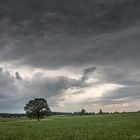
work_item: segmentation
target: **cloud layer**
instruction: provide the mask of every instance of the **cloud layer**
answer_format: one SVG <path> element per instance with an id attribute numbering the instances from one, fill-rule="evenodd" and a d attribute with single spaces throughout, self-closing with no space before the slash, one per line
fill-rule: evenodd
<path id="1" fill-rule="evenodd" d="M 96 111 L 102 108 L 107 111 L 119 110 L 122 111 L 121 105 L 126 110 L 130 111 L 135 110 L 139 110 L 140 93 L 139 83 L 140 85 L 140 61 L 140 42 L 139 38 L 140 34 L 140 2 L 137 0 L 84 0 L 15 0 L 8 1 L 0 0 L 0 66 L 0 112 L 22 112 L 25 103 L 30 99 L 36 97 L 43 97 L 48 99 L 54 111 L 75 111 L 85 107 L 88 111 Z"/>

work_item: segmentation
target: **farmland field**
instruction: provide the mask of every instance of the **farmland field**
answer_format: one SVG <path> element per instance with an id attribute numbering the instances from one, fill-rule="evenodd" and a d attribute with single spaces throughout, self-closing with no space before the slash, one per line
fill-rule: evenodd
<path id="1" fill-rule="evenodd" d="M 76 116 L 50 117 L 44 120 L 42 120 L 38 123 L 37 121 L 31 121 L 27 119 L 26 120 L 18 119 L 0 119 L 0 140 L 140 140 L 140 113 L 129 113 L 131 114 L 126 114 L 106 115 L 84 116 Z"/>

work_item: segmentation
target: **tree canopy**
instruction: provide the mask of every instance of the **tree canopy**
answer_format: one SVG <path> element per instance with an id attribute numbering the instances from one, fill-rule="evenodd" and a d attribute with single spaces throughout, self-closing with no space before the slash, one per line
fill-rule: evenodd
<path id="1" fill-rule="evenodd" d="M 27 116 L 31 119 L 37 119 L 38 121 L 45 116 L 51 115 L 50 114 L 51 111 L 49 106 L 47 102 L 44 98 L 35 98 L 34 100 L 30 100 L 26 105 L 24 108 L 24 109 L 26 112 Z"/>

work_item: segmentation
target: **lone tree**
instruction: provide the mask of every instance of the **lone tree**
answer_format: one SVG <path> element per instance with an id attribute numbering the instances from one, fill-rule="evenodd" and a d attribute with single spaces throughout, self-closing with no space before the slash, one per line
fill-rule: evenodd
<path id="1" fill-rule="evenodd" d="M 37 119 L 38 121 L 45 116 L 51 115 L 50 114 L 51 111 L 49 106 L 47 102 L 44 98 L 35 98 L 34 100 L 30 100 L 26 105 L 24 108 L 24 109 L 26 112 L 27 116 L 31 119 Z"/>
<path id="2" fill-rule="evenodd" d="M 99 111 L 99 114 L 103 114 L 103 112 L 101 108 Z"/>

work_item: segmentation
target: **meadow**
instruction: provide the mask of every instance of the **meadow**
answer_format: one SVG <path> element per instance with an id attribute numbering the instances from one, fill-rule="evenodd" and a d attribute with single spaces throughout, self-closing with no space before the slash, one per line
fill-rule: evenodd
<path id="1" fill-rule="evenodd" d="M 56 116 L 50 117 L 45 119 L 38 122 L 34 120 L 22 119 L 5 119 L 1 118 L 0 121 L 0 140 L 140 140 L 140 113 L 132 113 L 128 114 L 114 114 L 104 115 L 82 116 L 62 116 L 64 117 Z"/>

